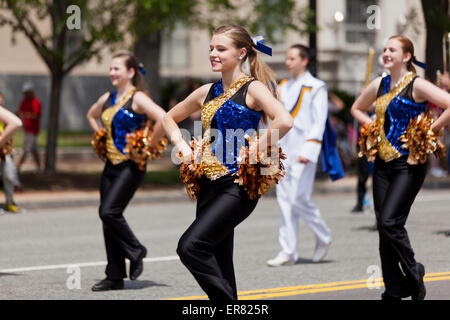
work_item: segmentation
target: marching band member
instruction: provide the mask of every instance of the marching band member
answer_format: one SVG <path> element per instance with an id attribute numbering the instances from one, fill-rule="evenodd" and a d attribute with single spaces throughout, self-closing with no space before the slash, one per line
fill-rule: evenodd
<path id="1" fill-rule="evenodd" d="M 299 219 L 302 218 L 315 235 L 316 241 L 315 251 L 312 260 L 319 263 L 326 255 L 331 242 L 331 232 L 321 216 L 318 208 L 310 199 L 312 193 L 318 159 L 321 149 L 328 112 L 328 99 L 326 83 L 312 76 L 307 67 L 310 60 L 309 49 L 302 45 L 293 45 L 288 51 L 286 57 L 286 66 L 291 74 L 290 78 L 281 82 L 279 90 L 282 103 L 289 112 L 294 120 L 294 127 L 284 138 L 280 140 L 280 144 L 287 156 L 286 176 L 276 187 L 277 200 L 281 209 L 281 226 L 279 232 L 279 241 L 282 249 L 275 258 L 267 261 L 267 265 L 273 267 L 295 264 L 298 257 L 297 248 L 298 226 Z"/>

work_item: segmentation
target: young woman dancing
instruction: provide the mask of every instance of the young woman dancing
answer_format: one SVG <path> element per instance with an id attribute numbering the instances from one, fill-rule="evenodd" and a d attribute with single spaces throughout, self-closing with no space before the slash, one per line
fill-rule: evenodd
<path id="1" fill-rule="evenodd" d="M 106 129 L 106 163 L 101 177 L 99 214 L 103 224 L 103 231 L 107 256 L 106 278 L 93 286 L 92 291 L 101 291 L 119 289 L 124 287 L 123 279 L 127 277 L 125 265 L 125 258 L 130 260 L 129 278 L 134 281 L 143 271 L 143 260 L 147 253 L 146 248 L 138 240 L 127 223 L 123 215 L 124 210 L 145 177 L 145 167 L 143 170 L 125 154 L 126 138 L 128 134 L 143 127 L 148 119 L 154 120 L 156 124 L 152 136 L 150 147 L 156 147 L 164 135 L 162 124 L 162 119 L 165 113 L 163 109 L 152 101 L 145 91 L 142 73 L 143 69 L 133 55 L 129 53 L 119 53 L 112 58 L 109 75 L 112 85 L 117 89 L 113 92 L 103 94 L 88 112 L 87 118 L 94 131 L 98 133 Z"/>
<path id="2" fill-rule="evenodd" d="M 233 250 L 234 228 L 251 214 L 258 202 L 258 198 L 250 198 L 242 186 L 235 182 L 238 169 L 238 157 L 239 149 L 235 146 L 244 144 L 243 137 L 230 137 L 230 133 L 242 130 L 241 132 L 256 131 L 261 119 L 268 116 L 272 121 L 267 131 L 260 136 L 258 147 L 262 149 L 269 144 L 276 130 L 279 138 L 283 137 L 292 126 L 292 118 L 276 97 L 275 79 L 270 68 L 259 60 L 257 49 L 263 50 L 268 48 L 261 45 L 261 39 L 252 38 L 244 28 L 234 25 L 226 25 L 215 29 L 210 44 L 210 63 L 214 72 L 220 72 L 222 77 L 218 82 L 202 86 L 168 112 L 163 123 L 168 136 L 181 153 L 184 159 L 190 159 L 191 148 L 183 139 L 177 124 L 194 112 L 201 110 L 201 119 L 203 127 L 203 141 L 207 141 L 203 148 L 202 161 L 204 175 L 201 179 L 196 211 L 196 218 L 179 240 L 177 252 L 182 262 L 190 271 L 211 300 L 237 300 L 236 282 L 233 264 Z M 242 65 L 248 59 L 251 77 L 242 71 Z M 213 145 L 210 138 L 214 128 L 217 134 Z M 250 153 L 256 152 L 256 145 L 251 145 Z"/>
<path id="3" fill-rule="evenodd" d="M 366 113 L 375 101 L 377 120 L 374 124 L 378 127 L 380 140 L 376 149 L 376 156 L 373 177 L 373 195 L 379 235 L 379 249 L 385 289 L 381 299 L 399 299 L 411 296 L 413 300 L 420 300 L 424 299 L 426 292 L 423 280 L 425 272 L 424 266 L 415 260 L 414 255 L 405 225 L 411 207 L 424 181 L 426 173 L 426 163 L 420 163 L 413 165 L 408 163 L 409 150 L 403 147 L 402 137 L 411 121 L 419 115 L 427 111 L 427 100 L 447 110 L 432 124 L 431 129 L 436 134 L 450 121 L 450 95 L 424 79 L 417 77 L 413 63 L 421 66 L 425 66 L 416 60 L 414 53 L 414 47 L 410 39 L 400 36 L 393 36 L 386 42 L 383 55 L 384 67 L 390 71 L 390 75 L 383 78 L 377 78 L 365 89 L 352 106 L 351 113 L 361 123 L 372 124 L 372 120 Z"/>

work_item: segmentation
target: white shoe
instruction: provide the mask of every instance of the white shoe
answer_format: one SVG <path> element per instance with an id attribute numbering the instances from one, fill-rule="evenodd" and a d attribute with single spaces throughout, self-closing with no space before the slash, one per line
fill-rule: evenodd
<path id="1" fill-rule="evenodd" d="M 328 251 L 331 241 L 327 244 L 316 244 L 316 246 L 314 254 L 312 260 L 314 262 L 318 262 L 322 261 L 325 257 Z"/>
<path id="2" fill-rule="evenodd" d="M 293 259 L 286 257 L 286 255 L 282 252 L 280 252 L 276 257 L 272 259 L 267 261 L 267 265 L 271 267 L 277 267 L 281 266 L 294 265 L 296 261 Z"/>
<path id="3" fill-rule="evenodd" d="M 439 178 L 446 177 L 447 175 L 446 171 L 438 167 L 433 167 L 435 168 L 430 169 L 429 174 L 434 177 Z"/>

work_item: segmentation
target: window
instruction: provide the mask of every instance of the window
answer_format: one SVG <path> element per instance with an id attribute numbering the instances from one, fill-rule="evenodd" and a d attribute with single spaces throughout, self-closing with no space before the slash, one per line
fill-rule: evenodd
<path id="1" fill-rule="evenodd" d="M 165 34 L 164 33 L 162 37 L 161 56 L 160 61 L 162 66 L 169 68 L 187 68 L 189 65 L 189 33 L 185 25 L 178 24 L 174 30 Z"/>

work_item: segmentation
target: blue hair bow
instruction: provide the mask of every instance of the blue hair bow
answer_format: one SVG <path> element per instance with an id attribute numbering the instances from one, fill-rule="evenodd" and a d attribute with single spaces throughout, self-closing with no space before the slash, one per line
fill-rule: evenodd
<path id="1" fill-rule="evenodd" d="M 144 77 L 146 75 L 146 71 L 144 67 L 143 66 L 139 66 L 139 70 Z"/>
<path id="2" fill-rule="evenodd" d="M 416 59 L 415 56 L 414 56 L 412 60 L 412 63 L 424 69 L 425 71 L 427 68 L 427 67 L 426 63 L 421 62 Z"/>
<path id="3" fill-rule="evenodd" d="M 256 35 L 258 36 L 251 37 L 251 39 L 255 48 L 259 51 L 268 55 L 272 56 L 272 48 L 262 44 L 265 40 L 263 36 L 261 35 Z"/>

